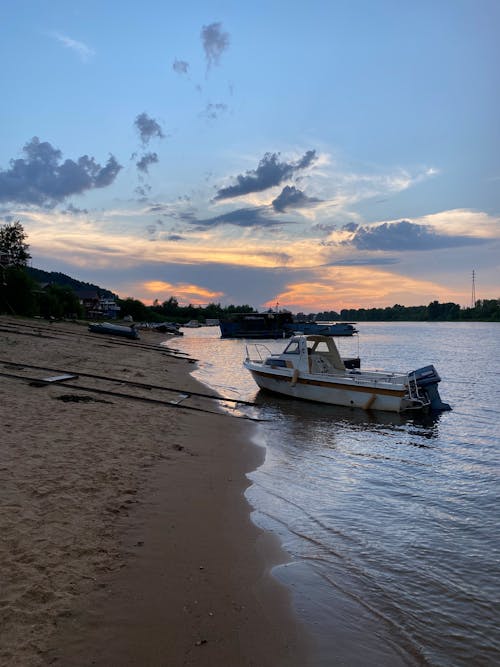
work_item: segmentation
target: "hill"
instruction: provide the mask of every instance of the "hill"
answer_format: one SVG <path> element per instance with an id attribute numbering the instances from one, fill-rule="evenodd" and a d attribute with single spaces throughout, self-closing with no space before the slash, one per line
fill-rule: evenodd
<path id="1" fill-rule="evenodd" d="M 117 295 L 106 289 L 93 284 L 77 280 L 63 273 L 57 272 L 50 272 L 32 267 L 26 267 L 28 275 L 34 280 L 39 283 L 50 283 L 68 287 L 75 291 L 88 290 L 94 290 L 98 292 L 100 296 L 111 298 L 117 298 Z"/>

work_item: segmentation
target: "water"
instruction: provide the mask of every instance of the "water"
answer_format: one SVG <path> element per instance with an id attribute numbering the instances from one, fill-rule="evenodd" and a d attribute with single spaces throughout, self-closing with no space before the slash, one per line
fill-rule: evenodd
<path id="1" fill-rule="evenodd" d="M 292 590 L 295 607 L 314 637 L 314 666 L 345 665 L 400 665 L 479 666 L 500 665 L 499 603 L 498 454 L 500 443 L 500 324 L 491 323 L 361 323 L 359 344 L 362 367 L 409 371 L 433 362 L 441 376 L 440 395 L 454 410 L 435 417 L 404 417 L 388 413 L 369 414 L 359 410 L 314 404 L 259 393 L 249 373 L 242 368 L 246 341 L 220 340 L 218 328 L 185 330 L 185 336 L 171 343 L 200 361 L 195 376 L 222 394 L 259 403 L 251 414 L 268 420 L 258 427 L 258 441 L 266 447 L 266 463 L 250 475 L 253 484 L 247 493 L 256 523 L 279 536 L 291 560 L 273 571 Z M 338 340 L 343 356 L 357 354 L 357 339 Z M 284 341 L 263 341 L 273 351 L 281 351 Z"/>

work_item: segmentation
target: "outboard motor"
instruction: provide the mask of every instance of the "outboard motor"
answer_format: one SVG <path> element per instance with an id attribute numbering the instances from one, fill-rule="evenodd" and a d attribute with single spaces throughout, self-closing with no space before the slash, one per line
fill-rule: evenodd
<path id="1" fill-rule="evenodd" d="M 414 379 L 417 387 L 420 392 L 426 395 L 430 403 L 431 410 L 436 411 L 447 411 L 452 409 L 449 404 L 442 402 L 437 386 L 441 379 L 434 366 L 432 364 L 409 373 L 409 376 Z"/>

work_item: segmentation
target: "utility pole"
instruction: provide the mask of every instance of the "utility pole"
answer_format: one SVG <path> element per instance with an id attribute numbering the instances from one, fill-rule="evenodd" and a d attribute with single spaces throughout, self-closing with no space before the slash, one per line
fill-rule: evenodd
<path id="1" fill-rule="evenodd" d="M 476 300 L 475 280 L 475 270 L 472 270 L 472 308 L 475 308 Z"/>

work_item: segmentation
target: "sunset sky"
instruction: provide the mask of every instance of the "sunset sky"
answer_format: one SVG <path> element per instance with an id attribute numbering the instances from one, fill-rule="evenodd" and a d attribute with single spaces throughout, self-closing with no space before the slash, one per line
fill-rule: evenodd
<path id="1" fill-rule="evenodd" d="M 148 303 L 174 296 L 182 303 L 250 304 L 259 309 L 274 306 L 307 312 L 354 307 L 426 304 L 435 299 L 471 305 L 471 273 L 475 270 L 477 298 L 500 298 L 500 8 L 499 0 L 366 0 L 218 2 L 17 0 L 0 8 L 3 94 L 0 109 L 0 223 L 20 220 L 28 235 L 33 267 L 67 274 Z"/>

